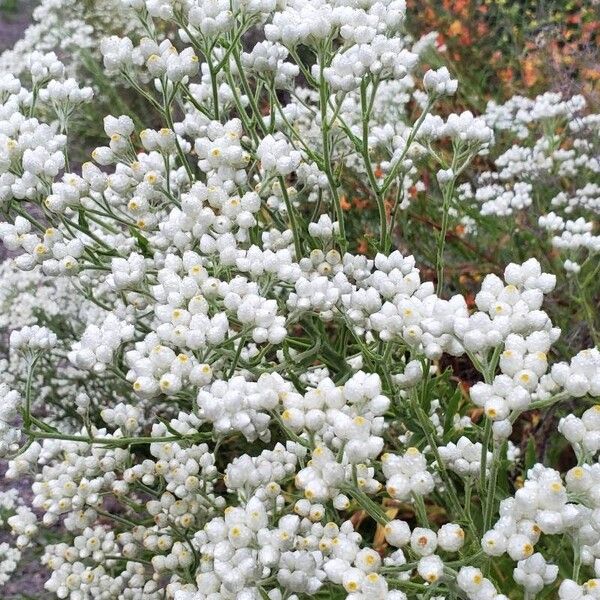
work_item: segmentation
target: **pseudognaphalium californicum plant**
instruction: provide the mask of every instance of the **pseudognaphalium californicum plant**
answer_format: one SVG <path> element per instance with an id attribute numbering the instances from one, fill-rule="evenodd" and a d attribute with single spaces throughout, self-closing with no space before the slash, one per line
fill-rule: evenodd
<path id="1" fill-rule="evenodd" d="M 598 115 L 586 114 L 584 98 L 547 94 L 532 101 L 518 96 L 502 106 L 491 102 L 483 115 L 439 113 L 438 106 L 457 92 L 458 83 L 445 67 L 418 72 L 435 36 L 415 41 L 403 32 L 405 0 L 116 0 L 104 10 L 116 10 L 133 37 L 108 36 L 95 44 L 107 76 L 147 105 L 147 114 L 105 116 L 103 142 L 83 165 L 73 164 L 71 123 L 94 105 L 94 89 L 44 46 L 5 56 L 0 92 L 0 239 L 14 257 L 1 266 L 0 325 L 9 335 L 0 386 L 0 455 L 8 461 L 7 480 L 31 477 L 32 503 L 4 491 L 0 502 L 15 543 L 0 545 L 0 584 L 9 578 L 25 548 L 42 545 L 41 560 L 49 574 L 44 587 L 54 597 L 75 600 L 290 600 L 313 597 L 359 600 L 536 598 L 539 592 L 564 600 L 600 598 L 600 406 L 600 351 L 586 348 L 561 362 L 552 351 L 562 335 L 543 308 L 557 281 L 534 257 L 524 257 L 483 278 L 473 303 L 443 285 L 449 221 L 463 205 L 503 220 L 534 204 L 538 186 L 570 179 L 575 192 L 556 191 L 549 210 L 538 215 L 571 278 L 600 250 L 593 223 L 599 209 Z M 518 488 L 507 483 L 512 466 L 524 458 L 510 438 L 523 413 L 568 403 L 554 435 L 572 445 L 578 465 L 565 472 L 534 463 Z M 434 269 L 425 277 L 412 256 L 395 249 L 395 219 L 409 206 L 411 189 L 425 190 L 420 164 L 432 164 L 442 200 Z M 351 254 L 344 201 L 349 173 L 363 182 L 379 213 L 371 252 Z M 444 365 L 460 363 L 477 373 L 462 397 Z M 572 569 L 560 572 L 553 549 L 560 547 L 573 556 Z M 466 181 L 462 178 L 474 161 L 486 159 L 491 168 Z M 465 212 L 463 223 L 476 234 L 476 224 Z M 420 108 L 415 119 L 409 119 L 408 102 Z"/>

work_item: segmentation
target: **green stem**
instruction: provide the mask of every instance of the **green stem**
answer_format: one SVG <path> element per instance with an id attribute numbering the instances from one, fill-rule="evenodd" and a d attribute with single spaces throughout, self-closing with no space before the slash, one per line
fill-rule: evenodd
<path id="1" fill-rule="evenodd" d="M 417 396 L 414 392 L 412 395 L 413 410 L 416 415 L 431 451 L 435 457 L 439 474 L 444 483 L 447 492 L 449 497 L 451 508 L 455 514 L 461 514 L 474 530 L 474 525 L 470 519 L 468 519 L 463 507 L 461 505 L 453 483 L 442 460 L 438 450 L 438 443 L 434 435 L 431 430 L 431 422 L 429 418 L 418 402 Z"/>
<path id="2" fill-rule="evenodd" d="M 418 494 L 413 494 L 415 508 L 417 519 L 419 523 L 422 527 L 429 528 L 429 522 L 424 501 L 422 496 Z"/>
<path id="3" fill-rule="evenodd" d="M 382 525 L 385 525 L 390 521 L 383 509 L 370 498 L 356 485 L 345 485 L 342 489 L 352 497 L 376 522 Z"/>
<path id="4" fill-rule="evenodd" d="M 497 446 L 494 450 L 487 489 L 483 518 L 483 533 L 490 529 L 493 515 L 495 495 L 501 457 L 501 446 Z"/>
<path id="5" fill-rule="evenodd" d="M 484 416 L 485 420 L 481 453 L 480 464 L 480 473 L 479 482 L 482 492 L 485 488 L 485 484 L 487 475 L 487 455 L 492 437 L 492 420 Z"/>
<path id="6" fill-rule="evenodd" d="M 578 582 L 581 567 L 582 563 L 581 550 L 578 540 L 574 540 L 573 549 L 573 570 L 572 581 Z"/>
<path id="7" fill-rule="evenodd" d="M 472 489 L 473 485 L 471 480 L 469 480 L 465 483 L 464 492 L 464 511 L 470 521 L 472 518 L 471 511 Z"/>
<path id="8" fill-rule="evenodd" d="M 367 91 L 368 81 L 366 80 L 361 83 L 360 91 L 361 105 L 362 129 L 362 139 L 361 152 L 367 173 L 368 179 L 377 203 L 379 218 L 380 236 L 379 247 L 382 251 L 387 245 L 387 222 L 384 197 L 382 194 L 374 174 L 369 154 L 368 137 L 368 132 L 372 102 L 368 102 L 367 95 Z"/>
<path id="9" fill-rule="evenodd" d="M 33 438 L 52 439 L 80 442 L 92 445 L 103 445 L 119 447 L 126 446 L 141 445 L 155 443 L 169 443 L 174 442 L 189 441 L 193 443 L 206 440 L 211 439 L 211 434 L 195 434 L 189 437 L 185 436 L 148 437 L 130 438 L 99 438 L 40 431 L 24 429 L 25 433 Z"/>
<path id="10" fill-rule="evenodd" d="M 436 293 L 439 297 L 443 291 L 444 283 L 444 253 L 446 237 L 449 223 L 449 214 L 450 204 L 454 191 L 454 185 L 455 179 L 453 178 L 451 182 L 444 187 L 443 195 L 442 216 L 442 221 L 438 240 L 436 256 L 436 272 L 437 276 Z"/>
<path id="11" fill-rule="evenodd" d="M 330 146 L 330 125 L 327 119 L 328 95 L 328 86 L 324 76 L 324 70 L 325 66 L 322 54 L 319 58 L 320 76 L 319 97 L 320 101 L 321 125 L 323 152 L 323 165 L 332 195 L 336 219 L 339 225 L 339 231 L 340 245 L 344 253 L 347 248 L 347 242 L 345 230 L 344 216 L 338 191 L 338 185 L 333 170 L 331 156 L 332 150 Z"/>
<path id="12" fill-rule="evenodd" d="M 245 334 L 240 337 L 234 358 L 231 365 L 228 375 L 229 380 L 234 374 L 246 341 L 246 336 Z"/>
<path id="13" fill-rule="evenodd" d="M 402 163 L 408 152 L 426 116 L 433 105 L 433 100 L 430 98 L 423 111 L 415 123 L 407 139 L 405 147 L 397 161 L 391 170 L 385 178 L 381 188 L 381 193 L 384 195 L 392 184 L 402 165 Z"/>
<path id="14" fill-rule="evenodd" d="M 185 154 L 182 149 L 177 135 L 175 131 L 174 125 L 171 112 L 171 104 L 174 97 L 175 93 L 170 98 L 167 98 L 166 85 L 165 87 L 166 78 L 163 83 L 163 112 L 167 126 L 173 133 L 175 137 L 175 144 L 177 153 L 181 162 L 185 169 L 191 186 L 194 180 L 192 171 Z M 169 171 L 167 168 L 166 172 L 167 182 L 169 181 Z"/>
<path id="15" fill-rule="evenodd" d="M 32 391 L 33 379 L 35 368 L 41 356 L 40 354 L 33 357 L 29 365 L 26 383 L 25 392 L 25 411 L 23 420 L 24 424 L 24 428 L 29 428 L 31 424 L 31 411 Z"/>
<path id="16" fill-rule="evenodd" d="M 278 180 L 280 185 L 281 191 L 287 210 L 294 241 L 294 245 L 296 254 L 296 260 L 298 261 L 303 257 L 302 246 L 300 238 L 300 234 L 295 209 L 289 197 L 285 183 L 285 182 L 282 176 L 278 176 Z"/>

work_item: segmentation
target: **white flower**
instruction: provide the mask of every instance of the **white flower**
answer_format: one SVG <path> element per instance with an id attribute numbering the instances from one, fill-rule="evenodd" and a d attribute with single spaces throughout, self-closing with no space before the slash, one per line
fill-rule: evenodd
<path id="1" fill-rule="evenodd" d="M 451 78 L 449 71 L 446 67 L 442 67 L 434 71 L 429 69 L 425 74 L 423 80 L 424 88 L 429 94 L 436 95 L 452 95 L 456 92 L 458 85 L 458 81 Z"/>
<path id="2" fill-rule="evenodd" d="M 268 135 L 262 140 L 257 149 L 257 157 L 261 160 L 262 166 L 267 171 L 274 170 L 280 175 L 284 176 L 288 175 L 297 169 L 302 159 L 302 154 L 298 151 L 293 149 L 285 139 L 281 138 L 278 139 L 272 135 Z"/>

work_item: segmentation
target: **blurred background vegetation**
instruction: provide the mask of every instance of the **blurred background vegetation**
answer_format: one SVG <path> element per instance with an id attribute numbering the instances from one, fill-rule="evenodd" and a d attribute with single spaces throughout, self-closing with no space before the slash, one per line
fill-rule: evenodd
<path id="1" fill-rule="evenodd" d="M 409 14 L 409 29 L 420 34 L 432 31 L 439 32 L 439 43 L 447 46 L 447 57 L 460 81 L 464 97 L 476 107 L 489 99 L 503 100 L 515 94 L 537 94 L 548 90 L 561 91 L 567 94 L 582 93 L 597 106 L 600 99 L 600 66 L 598 51 L 600 39 L 600 2 L 592 0 L 408 0 Z"/>

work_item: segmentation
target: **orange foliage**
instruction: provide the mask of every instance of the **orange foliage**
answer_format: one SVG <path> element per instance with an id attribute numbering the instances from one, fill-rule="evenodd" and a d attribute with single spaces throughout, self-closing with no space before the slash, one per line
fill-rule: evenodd
<path id="1" fill-rule="evenodd" d="M 456 37 L 460 36 L 463 32 L 463 26 L 459 19 L 457 19 L 453 21 L 448 29 L 448 35 L 452 37 Z"/>
<path id="2" fill-rule="evenodd" d="M 357 252 L 358 254 L 362 254 L 364 255 L 368 253 L 368 243 L 366 239 L 362 237 L 359 241 L 357 248 Z"/>
<path id="3" fill-rule="evenodd" d="M 537 65 L 537 61 L 533 57 L 528 57 L 522 62 L 523 78 L 524 83 L 528 87 L 532 87 L 538 81 L 539 73 Z"/>

